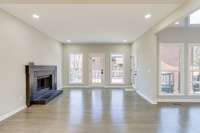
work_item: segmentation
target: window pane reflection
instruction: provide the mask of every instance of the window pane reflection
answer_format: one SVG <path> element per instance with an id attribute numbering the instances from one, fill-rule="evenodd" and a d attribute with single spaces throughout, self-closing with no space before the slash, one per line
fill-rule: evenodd
<path id="1" fill-rule="evenodd" d="M 111 93 L 111 113 L 113 122 L 122 122 L 124 118 L 124 102 L 123 104 L 124 100 L 124 94 L 123 90 L 119 89 L 120 90 L 115 89 L 117 90 L 112 90 Z"/>
<path id="2" fill-rule="evenodd" d="M 166 132 L 166 131 L 170 133 L 173 133 L 171 132 L 176 133 L 178 130 L 179 132 L 181 127 L 180 122 L 180 113 L 181 115 L 179 108 L 168 107 L 164 107 L 160 109 L 160 117 L 159 115 L 160 121 L 159 132 Z"/>
<path id="3" fill-rule="evenodd" d="M 83 115 L 83 105 L 82 100 L 83 102 L 82 94 L 82 90 L 71 90 L 70 93 L 70 108 L 69 106 L 70 114 L 70 123 L 73 124 L 79 124 L 81 122 Z"/>
<path id="4" fill-rule="evenodd" d="M 101 120 L 102 114 L 102 90 L 100 89 L 95 89 L 93 90 L 92 91 L 92 117 L 93 121 L 97 122 Z"/>

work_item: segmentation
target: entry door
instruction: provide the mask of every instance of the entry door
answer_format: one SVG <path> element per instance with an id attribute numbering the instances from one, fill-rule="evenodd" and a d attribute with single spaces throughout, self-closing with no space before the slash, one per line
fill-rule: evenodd
<path id="1" fill-rule="evenodd" d="M 90 86 L 104 86 L 105 74 L 105 55 L 103 54 L 90 54 L 89 59 L 89 78 Z"/>

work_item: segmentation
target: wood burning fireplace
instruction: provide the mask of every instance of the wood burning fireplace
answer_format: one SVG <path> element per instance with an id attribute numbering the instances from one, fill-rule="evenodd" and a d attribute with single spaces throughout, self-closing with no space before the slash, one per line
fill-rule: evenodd
<path id="1" fill-rule="evenodd" d="M 62 90 L 57 90 L 57 67 L 55 66 L 43 66 L 35 65 L 32 63 L 30 63 L 30 64 L 26 66 L 26 102 L 27 106 L 31 106 L 33 104 L 45 104 L 47 103 L 54 98 L 62 93 Z"/>
<path id="2" fill-rule="evenodd" d="M 37 91 L 40 91 L 44 89 L 52 89 L 52 75 L 43 75 L 45 76 L 37 77 Z"/>

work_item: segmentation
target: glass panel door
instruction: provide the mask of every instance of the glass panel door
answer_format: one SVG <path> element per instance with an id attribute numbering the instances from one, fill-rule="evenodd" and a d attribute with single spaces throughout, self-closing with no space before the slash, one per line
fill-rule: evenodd
<path id="1" fill-rule="evenodd" d="M 91 85 L 94 86 L 100 86 L 98 85 L 102 86 L 104 83 L 105 70 L 104 67 L 105 63 L 104 65 L 104 54 L 91 54 L 89 58 L 90 59 L 89 76 L 90 74 L 89 78 L 90 78 L 89 80 Z"/>

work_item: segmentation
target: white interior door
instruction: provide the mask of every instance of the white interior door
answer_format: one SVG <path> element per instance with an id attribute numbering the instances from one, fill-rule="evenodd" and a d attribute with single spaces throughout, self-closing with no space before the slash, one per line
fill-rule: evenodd
<path id="1" fill-rule="evenodd" d="M 103 54 L 90 54 L 89 59 L 89 78 L 90 86 L 104 86 L 105 74 L 105 55 Z"/>

